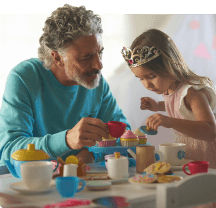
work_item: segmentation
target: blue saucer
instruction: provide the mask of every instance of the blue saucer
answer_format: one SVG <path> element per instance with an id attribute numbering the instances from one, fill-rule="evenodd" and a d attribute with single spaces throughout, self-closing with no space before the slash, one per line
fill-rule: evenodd
<path id="1" fill-rule="evenodd" d="M 147 126 L 141 126 L 139 129 L 140 131 L 148 135 L 155 135 L 159 132 L 158 131 L 152 130 L 147 130 Z"/>

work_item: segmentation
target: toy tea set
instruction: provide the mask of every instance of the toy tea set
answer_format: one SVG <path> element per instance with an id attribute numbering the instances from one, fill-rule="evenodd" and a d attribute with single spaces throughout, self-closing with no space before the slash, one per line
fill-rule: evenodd
<path id="1" fill-rule="evenodd" d="M 86 175 L 86 164 L 79 161 L 77 157 L 73 155 L 69 156 L 61 167 L 64 167 L 64 172 L 62 172 L 62 177 L 59 177 L 53 180 L 53 174 L 62 162 L 61 158 L 50 158 L 47 153 L 42 150 L 36 150 L 34 144 L 28 144 L 26 149 L 21 149 L 16 151 L 11 155 L 13 163 L 12 165 L 9 160 L 5 160 L 5 164 L 6 164 L 10 172 L 13 176 L 18 178 L 22 178 L 22 181 L 10 184 L 10 187 L 15 190 L 24 193 L 40 193 L 52 190 L 52 189 L 56 188 L 59 193 L 62 197 L 74 197 L 75 193 L 79 192 L 84 189 L 86 182 L 82 179 L 75 176 Z M 79 183 L 82 183 L 82 187 L 78 189 Z M 53 167 L 53 161 L 57 162 L 56 163 L 55 167 Z M 70 187 L 67 185 L 70 184 Z"/>
<path id="2" fill-rule="evenodd" d="M 59 193 L 62 197 L 73 197 L 78 192 L 82 191 L 86 187 L 92 190 L 102 190 L 110 188 L 111 184 L 110 180 L 118 180 L 125 179 L 134 185 L 141 184 L 154 184 L 171 182 L 181 180 L 182 178 L 178 176 L 172 176 L 173 172 L 172 168 L 175 166 L 181 166 L 183 160 L 186 156 L 185 152 L 185 144 L 179 143 L 159 144 L 159 150 L 155 150 L 155 146 L 145 145 L 147 139 L 145 135 L 149 133 L 152 135 L 158 133 L 142 126 L 134 131 L 126 130 L 126 124 L 124 125 L 120 122 L 108 122 L 109 132 L 112 137 L 120 137 L 121 145 L 127 149 L 136 162 L 136 169 L 137 175 L 128 179 L 129 175 L 129 157 L 121 155 L 121 151 L 115 151 L 114 153 L 105 156 L 105 162 L 107 173 L 103 175 L 100 174 L 92 175 L 87 174 L 87 165 L 81 161 L 79 161 L 77 157 L 73 155 L 68 156 L 64 162 L 59 156 L 57 159 L 51 158 L 42 150 L 36 150 L 34 144 L 28 144 L 27 149 L 22 149 L 15 151 L 11 156 L 13 161 L 13 165 L 9 160 L 5 160 L 5 163 L 14 177 L 21 178 L 25 186 L 30 192 L 33 190 L 49 190 L 51 185 L 56 188 Z M 188 175 L 200 173 L 207 173 L 208 169 L 209 163 L 205 161 L 193 161 L 183 165 L 183 171 Z M 53 174 L 57 169 L 59 167 L 59 176 L 53 181 Z M 105 141 L 103 145 L 109 145 L 109 141 Z M 131 147 L 135 147 L 136 151 L 132 151 Z M 189 167 L 190 174 L 185 170 Z M 141 145 L 139 145 L 139 136 L 141 139 Z M 53 161 L 57 164 L 53 167 Z M 83 184 L 79 189 L 79 183 Z M 100 180 L 100 184 L 96 182 Z M 68 188 L 68 184 L 70 184 L 70 188 Z"/>
<path id="3" fill-rule="evenodd" d="M 121 122 L 115 121 L 110 121 L 107 123 L 109 130 L 109 139 L 102 138 L 102 141 L 98 142 L 98 146 L 101 147 L 117 146 L 116 145 L 116 138 L 119 138 L 120 136 L 120 142 L 121 146 L 126 147 L 135 147 L 140 144 L 146 144 L 147 139 L 146 134 L 154 134 L 152 133 L 153 131 L 155 135 L 158 132 L 156 131 L 145 129 L 143 127 L 138 128 L 133 132 L 130 130 L 126 130 L 126 124 Z"/>
<path id="4" fill-rule="evenodd" d="M 12 165 L 10 161 L 11 160 L 5 160 L 4 162 L 12 175 L 17 178 L 21 178 L 21 174 L 20 169 L 21 164 L 36 161 L 48 161 L 57 160 L 54 158 L 50 158 L 47 153 L 46 153 L 42 150 L 36 150 L 34 144 L 28 144 L 27 147 L 27 149 L 21 149 L 16 151 L 11 155 L 13 163 Z M 57 169 L 58 165 L 58 163 L 53 171 L 53 172 Z"/>
<path id="5" fill-rule="evenodd" d="M 103 161 L 102 163 L 101 161 L 101 166 L 106 166 L 105 162 L 106 161 L 108 157 L 114 157 L 114 152 L 119 152 L 122 154 L 120 155 L 128 156 L 127 148 L 128 149 L 129 148 L 136 152 L 136 146 L 143 145 L 151 145 L 151 144 L 147 142 L 147 138 L 146 134 L 148 134 L 148 129 L 145 134 L 140 128 L 138 128 L 133 132 L 130 130 L 126 130 L 126 124 L 121 122 L 114 121 L 110 121 L 107 123 L 109 130 L 109 137 L 108 139 L 102 138 L 102 141 L 98 142 L 97 143 L 96 145 L 88 148 L 90 152 L 100 153 L 105 154 L 105 161 Z M 135 160 L 132 159 L 134 158 L 129 158 L 129 166 L 135 166 L 136 164 Z"/>

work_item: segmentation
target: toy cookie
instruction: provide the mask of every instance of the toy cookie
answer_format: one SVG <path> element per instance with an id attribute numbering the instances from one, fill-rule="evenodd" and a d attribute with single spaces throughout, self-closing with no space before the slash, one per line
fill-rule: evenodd
<path id="1" fill-rule="evenodd" d="M 146 168 L 145 170 L 144 168 L 144 173 L 145 171 L 148 175 L 149 174 L 163 175 L 169 172 L 171 168 L 171 165 L 169 163 L 163 162 L 156 162 L 158 163 L 154 163 Z"/>
<path id="2" fill-rule="evenodd" d="M 140 174 L 132 178 L 133 183 L 134 182 L 143 183 L 152 183 L 157 182 L 158 176 L 153 174 L 149 174 L 143 173 L 145 174 Z"/>
<path id="3" fill-rule="evenodd" d="M 177 181 L 181 180 L 181 178 L 177 176 L 165 175 L 162 175 L 158 176 L 158 180 L 157 178 L 158 183 L 166 183 L 170 182 Z"/>

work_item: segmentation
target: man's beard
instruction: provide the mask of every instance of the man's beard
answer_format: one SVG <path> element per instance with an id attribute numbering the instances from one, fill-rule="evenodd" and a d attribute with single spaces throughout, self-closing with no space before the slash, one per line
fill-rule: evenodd
<path id="1" fill-rule="evenodd" d="M 94 71 L 94 72 L 83 75 L 79 74 L 76 70 L 72 77 L 68 75 L 67 70 L 66 72 L 67 76 L 77 83 L 78 84 L 88 89 L 93 89 L 97 87 L 98 87 L 100 81 L 101 75 L 101 71 L 97 70 Z M 87 76 L 88 77 L 94 75 L 96 75 L 97 73 L 97 77 L 94 79 L 89 83 L 86 81 Z"/>

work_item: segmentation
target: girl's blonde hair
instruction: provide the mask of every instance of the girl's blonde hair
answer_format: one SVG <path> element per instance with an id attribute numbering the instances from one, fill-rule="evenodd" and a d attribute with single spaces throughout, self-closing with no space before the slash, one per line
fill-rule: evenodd
<path id="1" fill-rule="evenodd" d="M 189 67 L 188 67 L 176 45 L 168 35 L 161 31 L 156 29 L 150 29 L 138 36 L 133 42 L 131 46 L 131 51 L 137 46 L 141 47 L 148 46 L 154 46 L 161 51 L 161 55 L 154 59 L 144 64 L 152 70 L 157 74 L 164 77 L 168 77 L 174 80 L 179 83 L 184 83 L 192 85 L 203 85 L 208 84 L 214 88 L 213 81 L 207 77 L 197 75 L 197 74 L 191 71 Z"/>

